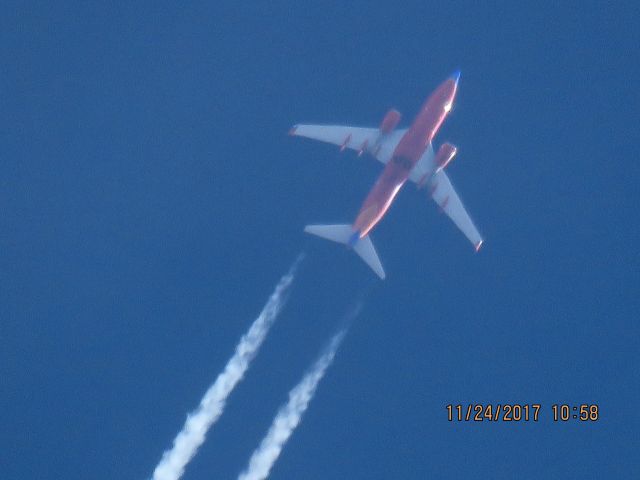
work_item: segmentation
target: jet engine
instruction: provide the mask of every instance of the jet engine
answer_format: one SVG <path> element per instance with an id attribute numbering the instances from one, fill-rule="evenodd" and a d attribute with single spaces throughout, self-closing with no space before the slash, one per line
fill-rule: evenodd
<path id="1" fill-rule="evenodd" d="M 394 109 L 390 109 L 386 114 L 379 128 L 380 132 L 383 134 L 387 134 L 393 131 L 401 120 L 401 113 Z"/>
<path id="2" fill-rule="evenodd" d="M 457 152 L 457 148 L 449 143 L 445 143 L 440 146 L 435 158 L 435 163 L 437 166 L 437 170 L 441 170 L 445 168 L 453 159 Z"/>

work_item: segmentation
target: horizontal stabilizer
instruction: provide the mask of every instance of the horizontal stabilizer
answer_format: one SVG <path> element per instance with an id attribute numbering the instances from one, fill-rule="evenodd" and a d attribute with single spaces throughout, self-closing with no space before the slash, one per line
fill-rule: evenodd
<path id="1" fill-rule="evenodd" d="M 338 243 L 347 244 L 353 232 L 350 225 L 309 225 L 305 227 L 304 231 L 322 238 L 333 241 Z"/>
<path id="2" fill-rule="evenodd" d="M 366 236 L 358 241 L 353 248 L 355 251 L 381 279 L 385 279 L 385 273 L 374 246 L 369 236 Z"/>
<path id="3" fill-rule="evenodd" d="M 350 225 L 307 225 L 304 230 L 306 232 L 328 240 L 347 245 L 352 244 L 354 250 L 362 259 L 381 279 L 385 279 L 385 273 L 369 235 L 359 239 Z M 357 241 L 353 243 L 354 237 Z"/>

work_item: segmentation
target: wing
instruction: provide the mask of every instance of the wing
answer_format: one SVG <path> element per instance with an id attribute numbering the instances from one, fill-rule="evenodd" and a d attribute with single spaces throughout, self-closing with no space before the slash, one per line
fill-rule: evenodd
<path id="1" fill-rule="evenodd" d="M 410 173 L 409 179 L 418 185 L 418 188 L 421 188 L 435 170 L 436 168 L 434 151 L 431 142 L 428 147 L 420 159 Z"/>
<path id="2" fill-rule="evenodd" d="M 324 125 L 295 125 L 290 131 L 290 135 L 304 137 L 329 143 L 345 148 L 360 150 L 367 149 L 369 145 L 374 145 L 379 134 L 379 130 L 375 128 L 367 128 L 346 126 Z"/>
<path id="3" fill-rule="evenodd" d="M 393 152 L 399 141 L 406 131 L 406 129 L 395 130 L 386 135 L 382 134 L 378 128 L 370 128 L 346 126 L 328 125 L 295 125 L 289 132 L 290 135 L 304 137 L 329 143 L 339 146 L 342 150 L 348 148 L 356 151 L 360 154 L 366 151 L 370 153 L 381 162 L 385 164 L 388 162 Z"/>
<path id="4" fill-rule="evenodd" d="M 465 209 L 462 203 L 444 170 L 440 170 L 433 175 L 429 182 L 429 187 L 431 195 L 434 200 L 471 242 L 477 251 L 482 244 L 483 240 L 480 234 Z"/>

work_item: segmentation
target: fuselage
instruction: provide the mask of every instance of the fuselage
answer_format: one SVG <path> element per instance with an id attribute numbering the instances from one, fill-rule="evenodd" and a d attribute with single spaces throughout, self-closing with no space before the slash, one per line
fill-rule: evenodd
<path id="1" fill-rule="evenodd" d="M 419 113 L 410 127 L 400 140 L 385 168 L 367 196 L 352 227 L 354 232 L 354 240 L 365 237 L 376 224 L 381 220 L 401 188 L 409 177 L 410 173 L 425 152 L 450 110 L 456 94 L 459 73 L 456 72 L 439 86 L 424 103 Z"/>

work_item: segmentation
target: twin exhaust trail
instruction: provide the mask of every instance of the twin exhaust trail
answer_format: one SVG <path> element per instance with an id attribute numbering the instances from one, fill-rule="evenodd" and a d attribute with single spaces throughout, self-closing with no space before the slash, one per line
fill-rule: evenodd
<path id="1" fill-rule="evenodd" d="M 320 355 L 301 380 L 290 392 L 288 402 L 281 407 L 275 417 L 266 435 L 251 457 L 245 471 L 240 474 L 237 480 L 262 480 L 266 478 L 279 456 L 286 443 L 300 422 L 313 397 L 320 382 L 331 365 L 338 350 L 348 330 L 349 325 L 358 315 L 362 307 L 362 301 L 358 301 L 355 307 L 345 316 L 344 323 L 348 324 L 336 333 Z"/>
<path id="2" fill-rule="evenodd" d="M 185 467 L 195 455 L 205 439 L 208 431 L 219 418 L 223 412 L 228 397 L 236 386 L 243 378 L 252 361 L 255 357 L 286 301 L 288 291 L 294 279 L 298 267 L 305 254 L 300 254 L 293 263 L 288 272 L 281 278 L 260 314 L 242 338 L 236 347 L 234 355 L 230 358 L 223 371 L 209 388 L 196 409 L 189 414 L 183 427 L 174 440 L 172 448 L 164 452 L 161 460 L 155 469 L 153 475 L 153 480 L 178 480 L 184 473 Z"/>
<path id="3" fill-rule="evenodd" d="M 259 350 L 285 303 L 299 265 L 304 258 L 304 254 L 300 254 L 293 263 L 288 272 L 281 278 L 260 314 L 241 338 L 226 366 L 206 392 L 199 405 L 194 411 L 188 414 L 185 424 L 173 441 L 173 446 L 165 452 L 153 473 L 153 480 L 178 480 L 183 476 L 186 467 L 205 440 L 207 433 L 223 413 L 228 397 L 242 379 Z M 266 435 L 253 453 L 246 468 L 239 476 L 239 480 L 261 480 L 267 477 L 289 439 L 301 421 L 304 414 L 314 396 L 320 382 L 331 365 L 352 321 L 359 315 L 363 305 L 362 297 L 356 301 L 355 306 L 343 317 L 342 326 L 332 338 L 298 384 L 289 393 L 289 399 L 278 411 Z"/>

